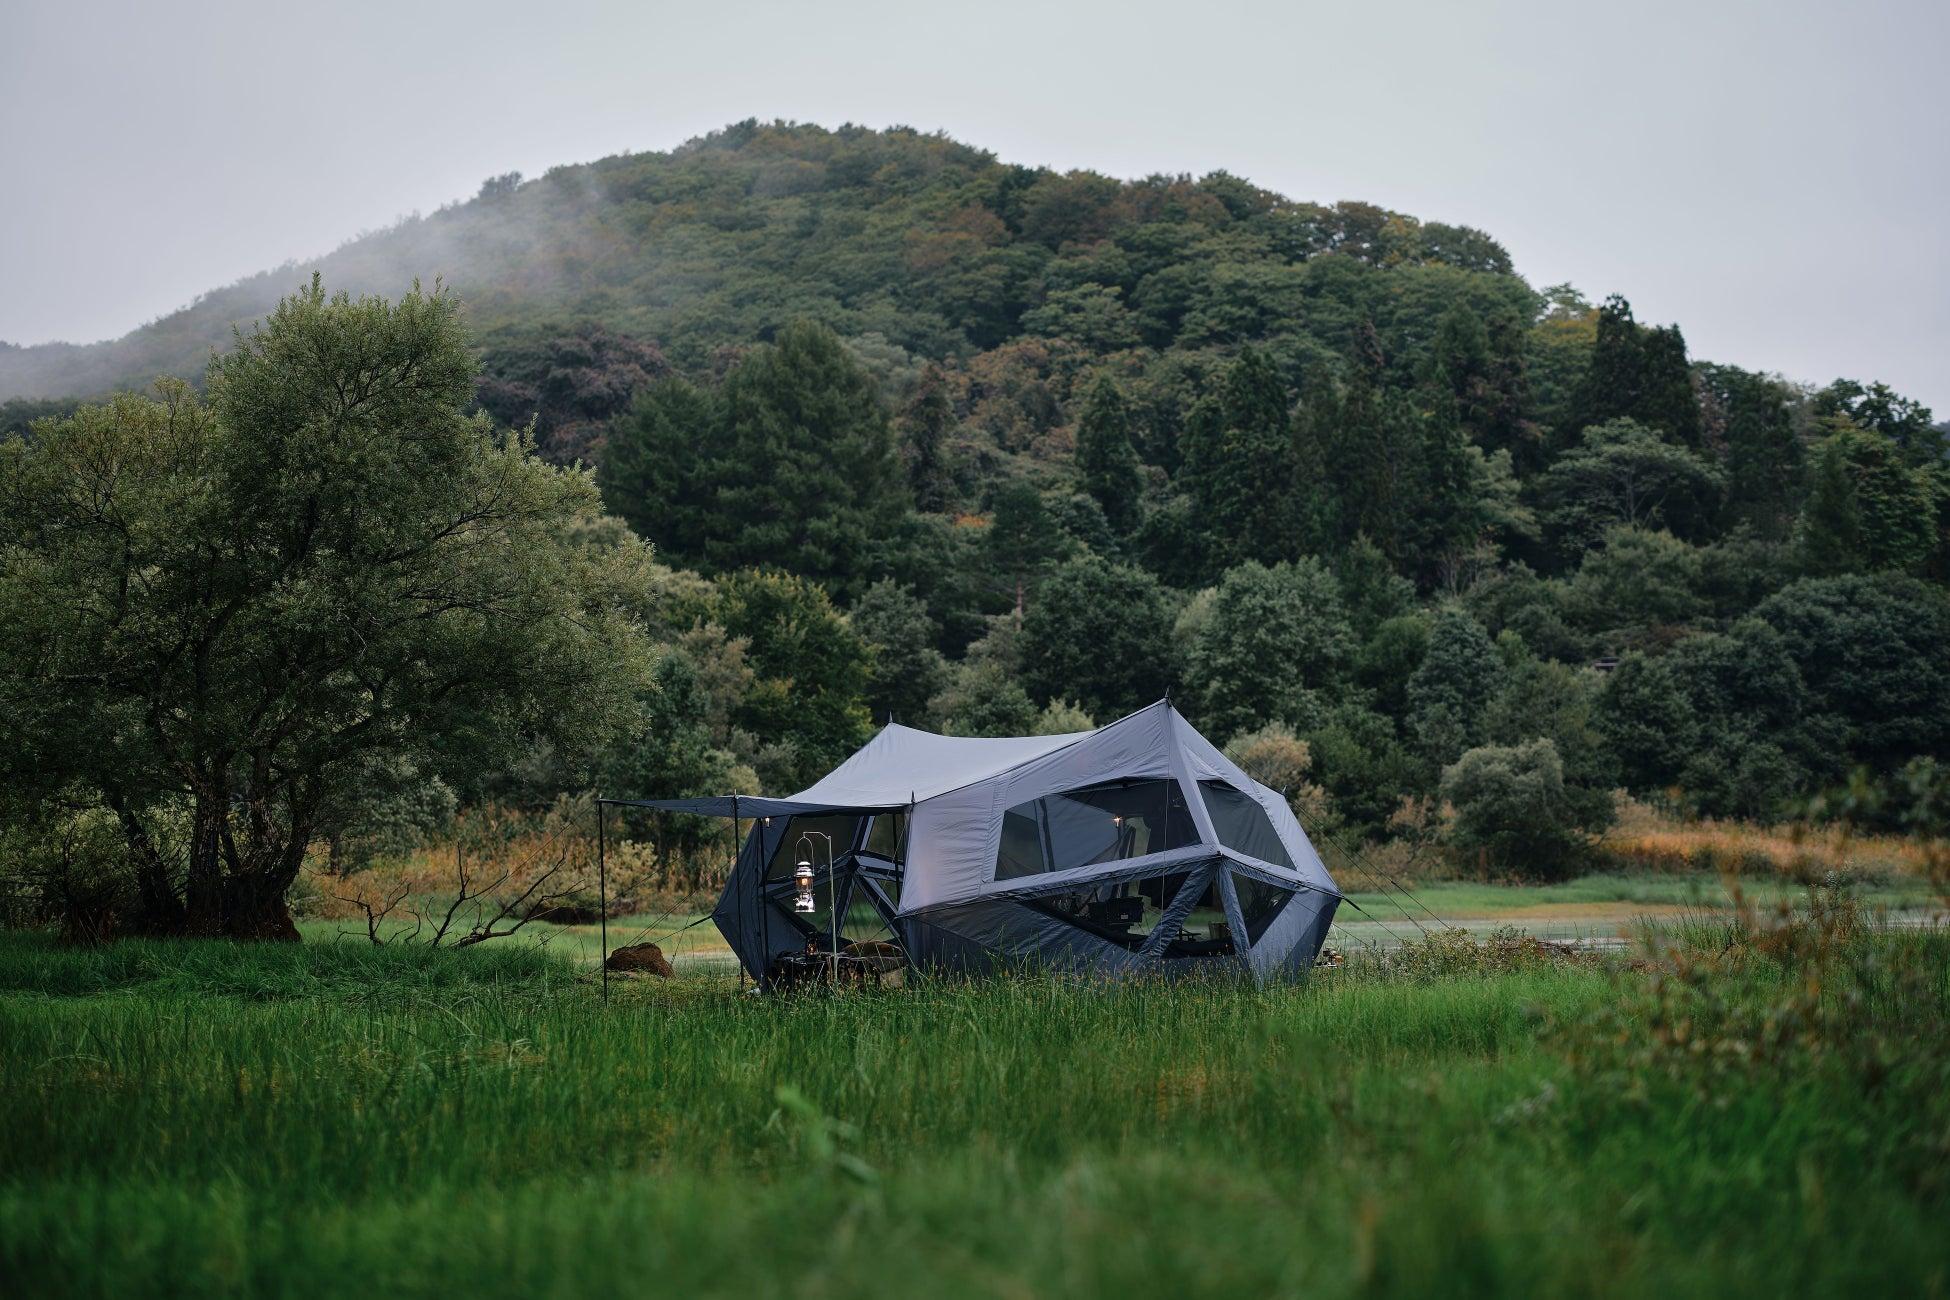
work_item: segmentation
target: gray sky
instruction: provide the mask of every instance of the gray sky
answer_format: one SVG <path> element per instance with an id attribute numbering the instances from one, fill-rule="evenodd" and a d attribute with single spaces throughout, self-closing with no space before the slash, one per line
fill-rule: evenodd
<path id="1" fill-rule="evenodd" d="M 1302 200 L 1360 199 L 1493 233 L 1534 286 L 1570 280 L 1594 298 L 1624 292 L 1643 321 L 1682 324 L 1694 355 L 1809 379 L 1881 379 L 1950 417 L 1950 115 L 1940 81 L 1950 53 L 1950 5 L 1940 0 L 1701 0 L 1592 5 L 1556 0 L 1241 3 L 835 3 L 367 2 L 4 0 L 0 31 L 0 340 L 111 338 L 246 274 L 328 251 L 354 234 L 474 193 L 485 176 L 671 145 L 746 116 L 940 129 L 1011 161 L 1129 175 L 1224 169 Z"/>

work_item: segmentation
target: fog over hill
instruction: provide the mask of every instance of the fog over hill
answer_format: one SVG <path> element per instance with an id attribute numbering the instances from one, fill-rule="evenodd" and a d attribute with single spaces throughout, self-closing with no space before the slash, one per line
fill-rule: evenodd
<path id="1" fill-rule="evenodd" d="M 798 318 L 820 321 L 851 337 L 875 335 L 919 356 L 963 356 L 1025 333 L 1048 334 L 1024 316 L 1097 285 L 1106 322 L 1154 348 L 1184 341 L 1185 326 L 1211 344 L 1311 335 L 1330 353 L 1345 349 L 1345 326 L 1388 272 L 1489 273 L 1525 299 L 1501 248 L 1479 232 L 1422 222 L 1355 202 L 1327 208 L 1266 192 L 1225 174 L 1123 181 L 1014 166 L 937 134 L 746 123 L 663 153 L 630 154 L 551 170 L 540 179 L 494 178 L 473 199 L 352 239 L 332 253 L 252 276 L 107 343 L 0 346 L 0 398 L 86 396 L 149 384 L 160 374 L 199 377 L 210 353 L 318 271 L 329 290 L 396 296 L 415 281 L 442 280 L 465 297 L 477 335 L 567 317 L 654 341 L 680 365 L 700 365 L 717 349 L 751 342 Z M 1331 273 L 1307 275 L 1305 265 L 1324 256 L 1337 264 Z M 1097 350 L 1124 342 L 1101 336 Z"/>

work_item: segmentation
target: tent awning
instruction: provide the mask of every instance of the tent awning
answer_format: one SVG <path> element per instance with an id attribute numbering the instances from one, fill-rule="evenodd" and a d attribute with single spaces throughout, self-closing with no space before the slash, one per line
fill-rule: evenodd
<path id="1" fill-rule="evenodd" d="M 904 803 L 865 805 L 743 795 L 656 800 L 605 799 L 600 802 L 612 805 L 642 807 L 698 815 L 732 817 L 768 817 L 780 815 L 868 814 L 906 811 L 910 805 Z"/>

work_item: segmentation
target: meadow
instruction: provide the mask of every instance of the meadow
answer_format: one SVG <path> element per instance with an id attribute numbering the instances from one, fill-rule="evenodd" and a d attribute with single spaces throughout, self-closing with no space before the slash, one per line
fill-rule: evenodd
<path id="1" fill-rule="evenodd" d="M 752 1295 L 1199 1295 L 1939 1293 L 1950 1270 L 1946 1030 L 1950 947 L 1941 931 L 1886 931 L 1834 894 L 1793 916 L 1751 908 L 1647 936 L 1634 956 L 1566 956 L 1533 944 L 1481 945 L 1457 934 L 1351 959 L 1297 987 L 1089 985 L 1038 977 L 760 999 L 702 965 L 672 981 L 613 980 L 608 1003 L 589 972 L 546 946 L 488 944 L 458 951 L 320 941 L 289 947 L 129 940 L 98 950 L 61 949 L 41 933 L 0 934 L 0 1270 L 13 1294 L 599 1294 L 613 1291 Z"/>

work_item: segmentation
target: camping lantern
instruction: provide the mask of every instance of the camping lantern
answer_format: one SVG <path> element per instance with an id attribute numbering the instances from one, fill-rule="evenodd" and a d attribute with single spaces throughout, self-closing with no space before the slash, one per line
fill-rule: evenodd
<path id="1" fill-rule="evenodd" d="M 797 889 L 795 908 L 798 913 L 811 913 L 816 909 L 813 895 L 814 869 L 810 861 L 801 859 L 796 865 L 793 878 Z"/>

